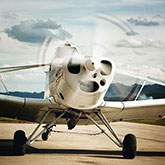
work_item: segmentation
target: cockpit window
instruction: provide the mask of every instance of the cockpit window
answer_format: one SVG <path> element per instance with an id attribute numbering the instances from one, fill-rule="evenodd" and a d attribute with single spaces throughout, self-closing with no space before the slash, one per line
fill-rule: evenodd
<path id="1" fill-rule="evenodd" d="M 80 64 L 73 63 L 72 59 L 71 59 L 68 64 L 67 67 L 69 72 L 73 74 L 79 74 L 80 72 Z"/>

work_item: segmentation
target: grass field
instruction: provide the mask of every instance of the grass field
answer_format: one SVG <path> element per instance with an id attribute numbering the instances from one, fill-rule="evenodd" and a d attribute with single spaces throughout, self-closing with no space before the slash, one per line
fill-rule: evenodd
<path id="1" fill-rule="evenodd" d="M 139 123 L 145 124 L 158 125 L 165 126 L 165 119 L 149 119 L 145 120 L 132 120 L 128 122 Z"/>
<path id="2" fill-rule="evenodd" d="M 3 123 L 33 123 L 31 122 L 26 121 L 22 120 L 19 120 L 15 118 L 16 119 L 4 117 L 0 117 L 0 122 Z"/>

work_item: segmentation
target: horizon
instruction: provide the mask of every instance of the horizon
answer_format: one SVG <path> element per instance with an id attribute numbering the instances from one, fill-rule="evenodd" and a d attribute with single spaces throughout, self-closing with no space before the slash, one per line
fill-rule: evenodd
<path id="1" fill-rule="evenodd" d="M 104 100 L 107 101 L 126 101 L 127 98 L 130 102 L 130 100 L 134 100 L 139 90 L 141 85 L 139 84 L 136 85 L 136 84 L 129 86 L 119 83 L 114 83 L 112 84 L 111 84 L 104 97 Z M 147 86 L 146 84 L 138 98 L 138 100 L 158 99 L 165 98 L 165 87 L 160 85 L 154 84 L 148 84 Z M 9 93 L 6 93 L 0 92 L 0 94 L 8 95 L 27 98 L 44 98 L 44 91 L 38 92 L 32 91 L 34 92 L 18 91 L 9 91 Z M 152 92 L 151 90 L 152 88 Z M 159 89 L 161 90 L 158 90 Z"/>

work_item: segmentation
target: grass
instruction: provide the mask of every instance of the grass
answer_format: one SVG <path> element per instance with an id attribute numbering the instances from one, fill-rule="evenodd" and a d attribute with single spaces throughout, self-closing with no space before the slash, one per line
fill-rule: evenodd
<path id="1" fill-rule="evenodd" d="M 158 125 L 165 126 L 165 119 L 149 119 L 145 120 L 131 120 L 127 122 L 139 123 L 146 124 L 154 125 Z"/>
<path id="2" fill-rule="evenodd" d="M 21 120 L 16 119 L 18 118 L 12 119 L 14 118 L 1 117 L 0 118 L 0 123 L 32 123 L 27 121 Z"/>

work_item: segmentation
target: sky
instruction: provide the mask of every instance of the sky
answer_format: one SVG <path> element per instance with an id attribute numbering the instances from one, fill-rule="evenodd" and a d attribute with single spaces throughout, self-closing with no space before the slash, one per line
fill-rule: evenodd
<path id="1" fill-rule="evenodd" d="M 59 40 L 63 41 L 65 40 L 74 43 L 79 49 L 82 54 L 87 55 L 94 55 L 98 54 L 107 56 L 115 62 L 117 68 L 135 73 L 145 76 L 149 76 L 160 81 L 165 82 L 165 0 L 117 0 L 61 0 L 63 1 L 57 0 L 27 0 L 0 0 L 0 67 L 19 65 L 34 64 L 43 61 L 43 54 L 46 41 L 51 39 L 50 50 L 47 51 L 45 62 L 49 61 L 53 55 L 54 46 Z M 6 73 L 2 75 L 7 87 L 11 91 L 24 91 L 39 92 L 44 90 L 45 78 L 45 69 L 33 69 L 31 70 L 21 71 Z M 4 90 L 0 83 L 0 92 L 4 92 Z M 101 51 L 96 51 L 98 47 Z"/>

